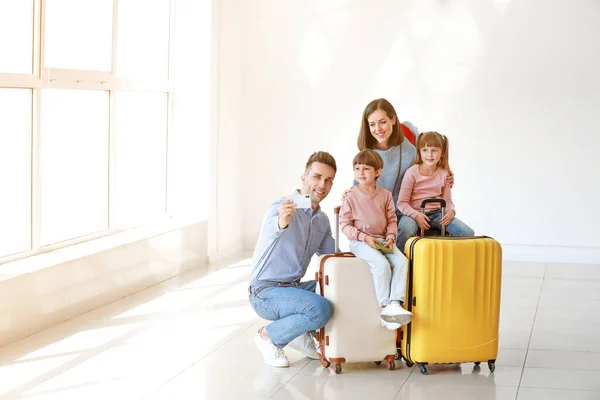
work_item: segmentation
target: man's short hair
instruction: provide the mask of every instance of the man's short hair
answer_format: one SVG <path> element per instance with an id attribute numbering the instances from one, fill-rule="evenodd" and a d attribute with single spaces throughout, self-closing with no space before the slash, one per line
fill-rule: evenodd
<path id="1" fill-rule="evenodd" d="M 306 164 L 305 172 L 311 168 L 313 163 L 317 162 L 325 164 L 333 168 L 335 173 L 337 172 L 337 168 L 335 159 L 332 155 L 326 152 L 322 151 L 318 151 L 313 153 L 309 158 Z"/>

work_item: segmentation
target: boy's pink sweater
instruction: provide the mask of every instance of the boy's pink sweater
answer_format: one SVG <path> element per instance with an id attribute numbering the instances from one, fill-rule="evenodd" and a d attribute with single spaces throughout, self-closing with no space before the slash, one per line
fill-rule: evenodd
<path id="1" fill-rule="evenodd" d="M 446 178 L 448 175 L 448 170 L 439 168 L 433 176 L 425 176 L 420 174 L 418 165 L 412 165 L 406 172 L 403 179 L 399 193 L 397 205 L 401 213 L 415 219 L 420 212 L 421 202 L 427 198 L 443 198 L 446 202 L 446 211 L 455 210 L 451 195 L 451 189 L 446 183 Z M 426 205 L 425 211 L 432 211 L 440 208 L 440 203 L 430 203 Z"/>
<path id="2" fill-rule="evenodd" d="M 340 211 L 340 226 L 343 233 L 351 240 L 364 241 L 367 235 L 375 237 L 396 240 L 397 230 L 397 220 L 392 193 L 382 187 L 376 186 L 376 191 L 372 196 L 364 193 L 357 187 L 351 188 L 346 197 Z"/>

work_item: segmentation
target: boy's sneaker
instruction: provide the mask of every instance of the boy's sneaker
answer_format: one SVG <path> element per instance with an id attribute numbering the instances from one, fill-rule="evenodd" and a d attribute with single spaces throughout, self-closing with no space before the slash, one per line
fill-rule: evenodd
<path id="1" fill-rule="evenodd" d="M 397 330 L 402 326 L 398 323 L 390 322 L 388 322 L 383 319 L 381 319 L 381 326 L 389 330 Z"/>
<path id="2" fill-rule="evenodd" d="M 382 309 L 381 314 L 381 318 L 387 322 L 397 323 L 401 325 L 405 325 L 412 321 L 412 313 L 406 310 L 401 307 L 399 301 L 392 301 L 389 305 Z"/>
<path id="3" fill-rule="evenodd" d="M 291 348 L 301 353 L 307 357 L 313 359 L 320 359 L 319 354 L 316 347 L 315 342 L 311 334 L 307 332 L 307 333 L 299 336 L 292 341 L 288 344 Z"/>
<path id="4" fill-rule="evenodd" d="M 270 340 L 264 340 L 261 336 L 260 330 L 255 336 L 254 340 L 258 348 L 261 353 L 266 364 L 276 367 L 289 367 L 289 361 L 285 355 L 282 349 L 278 348 L 272 344 Z"/>

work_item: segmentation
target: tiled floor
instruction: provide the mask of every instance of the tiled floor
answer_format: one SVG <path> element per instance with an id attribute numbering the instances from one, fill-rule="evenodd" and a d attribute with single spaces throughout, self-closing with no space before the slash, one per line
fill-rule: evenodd
<path id="1" fill-rule="evenodd" d="M 424 376 L 416 369 L 403 365 L 393 372 L 371 363 L 345 365 L 341 376 L 322 368 L 318 361 L 310 361 L 291 350 L 286 351 L 292 364 L 287 370 L 264 366 L 252 341 L 253 335 L 262 323 L 248 305 L 246 289 L 249 272 L 248 260 L 211 267 L 210 271 L 192 271 L 120 301 L 110 304 L 9 346 L 0 349 L 0 399 L 64 400 L 75 399 L 146 399 L 150 400 L 167 399 L 321 399 L 436 400 L 474 399 L 507 400 L 600 400 L 600 266 L 504 262 L 503 295 L 501 317 L 500 352 L 495 373 L 490 374 L 486 366 L 475 368 L 471 365 L 431 367 L 431 375 Z"/>

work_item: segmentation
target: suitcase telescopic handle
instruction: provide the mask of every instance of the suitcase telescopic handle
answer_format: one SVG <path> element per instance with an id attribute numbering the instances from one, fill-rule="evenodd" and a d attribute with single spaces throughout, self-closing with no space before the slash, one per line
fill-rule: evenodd
<path id="1" fill-rule="evenodd" d="M 335 218 L 334 216 L 335 224 L 335 234 L 334 238 L 335 242 L 335 251 L 336 253 L 340 253 L 339 240 L 339 217 L 341 206 L 337 206 L 335 207 L 334 208 L 334 212 Z"/>
<path id="2" fill-rule="evenodd" d="M 429 203 L 439 203 L 441 206 L 441 214 L 440 219 L 443 219 L 445 212 L 446 205 L 446 201 L 444 199 L 436 198 L 427 198 L 422 201 L 421 206 L 421 213 L 425 214 L 425 206 Z M 445 226 L 441 225 L 441 235 L 444 236 L 445 234 Z M 424 234 L 424 230 L 425 229 L 421 228 L 421 235 L 423 238 Z"/>

